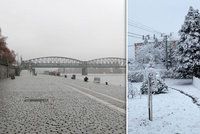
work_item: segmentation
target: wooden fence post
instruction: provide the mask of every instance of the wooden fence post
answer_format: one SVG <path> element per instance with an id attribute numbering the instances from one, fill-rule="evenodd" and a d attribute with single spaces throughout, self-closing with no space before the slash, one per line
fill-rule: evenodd
<path id="1" fill-rule="evenodd" d="M 153 120 L 153 116 L 152 105 L 152 77 L 150 72 L 148 75 L 148 110 L 149 120 L 152 121 Z"/>

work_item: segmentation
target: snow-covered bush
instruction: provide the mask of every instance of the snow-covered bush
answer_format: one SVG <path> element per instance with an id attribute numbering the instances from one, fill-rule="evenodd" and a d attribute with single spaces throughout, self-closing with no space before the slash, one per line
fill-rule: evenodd
<path id="1" fill-rule="evenodd" d="M 159 70 L 160 78 L 171 78 L 171 71 L 164 69 L 166 70 Z"/>
<path id="2" fill-rule="evenodd" d="M 143 80 L 143 71 L 145 67 L 144 66 L 144 65 L 134 60 L 130 60 L 132 61 L 129 61 L 128 66 L 128 71 L 129 69 L 128 76 L 128 81 L 133 82 L 142 82 Z"/>
<path id="3" fill-rule="evenodd" d="M 138 90 L 138 88 L 133 86 L 131 82 L 128 82 L 128 98 L 134 98 L 138 96 L 140 96 L 141 99 L 141 93 L 139 88 Z"/>
<path id="4" fill-rule="evenodd" d="M 160 71 L 161 78 L 181 78 L 180 73 L 175 72 L 171 69 L 167 70 Z"/>
<path id="5" fill-rule="evenodd" d="M 150 84 L 152 89 L 152 93 L 155 94 L 166 93 L 168 91 L 168 87 L 167 86 L 161 78 L 160 76 L 160 72 L 159 74 L 154 67 L 155 63 L 153 60 L 154 59 L 151 59 L 146 69 L 145 68 L 145 73 L 144 73 L 145 75 L 144 80 L 140 89 L 141 90 L 141 94 L 148 94 L 148 85 L 149 87 L 148 83 L 149 85 L 148 81 L 149 83 L 148 79 L 150 78 L 150 82 L 151 82 Z"/>
<path id="6" fill-rule="evenodd" d="M 168 70 L 164 70 L 160 71 L 160 77 L 163 78 L 168 78 L 179 79 L 183 79 L 187 78 L 188 79 L 192 77 L 188 75 L 189 76 L 184 77 L 182 74 L 182 73 L 174 71 L 174 69 L 172 68 Z"/>
<path id="7" fill-rule="evenodd" d="M 142 82 L 144 77 L 143 74 L 143 72 L 141 71 L 137 71 L 133 72 L 129 72 L 128 77 L 128 81 L 131 82 Z"/>
<path id="8" fill-rule="evenodd" d="M 177 79 L 191 79 L 192 77 L 192 75 L 184 75 L 183 73 L 179 72 L 176 72 L 172 73 L 170 78 Z"/>
<path id="9" fill-rule="evenodd" d="M 154 91 L 151 93 L 156 94 L 166 93 L 168 91 L 168 87 L 161 79 L 157 79 L 157 88 L 153 90 Z M 142 85 L 140 89 L 142 94 L 148 94 L 148 80 L 145 80 L 142 84 Z M 151 83 L 154 84 L 156 83 Z"/>

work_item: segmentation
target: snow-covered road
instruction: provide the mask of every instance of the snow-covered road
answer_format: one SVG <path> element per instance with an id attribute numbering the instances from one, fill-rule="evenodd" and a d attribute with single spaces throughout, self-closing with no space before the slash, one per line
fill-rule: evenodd
<path id="1" fill-rule="evenodd" d="M 190 97 L 187 96 L 177 91 L 170 88 L 169 93 L 165 94 L 155 95 L 153 97 L 153 120 L 152 122 L 148 120 L 147 97 L 146 95 L 142 95 L 141 99 L 138 97 L 134 99 L 129 99 L 128 102 L 128 130 L 129 134 L 185 134 L 199 134 L 200 130 L 200 108 L 195 104 L 193 102 Z M 178 84 L 173 81 L 168 80 L 167 82 L 166 80 L 167 85 L 184 91 L 193 95 L 196 97 L 199 97 L 200 92 L 191 85 L 186 86 L 185 84 Z M 140 83 L 133 83 L 133 87 L 134 86 L 138 88 L 142 84 Z"/>

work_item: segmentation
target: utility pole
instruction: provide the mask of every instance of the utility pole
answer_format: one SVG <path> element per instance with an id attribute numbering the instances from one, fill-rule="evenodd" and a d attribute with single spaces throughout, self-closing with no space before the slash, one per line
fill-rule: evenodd
<path id="1" fill-rule="evenodd" d="M 150 35 L 143 35 L 142 39 L 144 40 L 144 45 L 146 45 L 147 44 L 149 39 L 150 39 Z"/>
<path id="2" fill-rule="evenodd" d="M 172 59 L 173 61 L 172 56 L 172 45 L 173 41 L 172 43 L 172 38 L 171 38 L 173 34 L 174 33 L 170 33 L 169 38 L 169 60 L 168 64 L 169 62 L 169 67 L 172 67 Z"/>
<path id="3" fill-rule="evenodd" d="M 166 56 L 165 60 L 166 64 L 166 68 L 168 71 L 168 46 L 167 45 L 168 41 L 167 43 L 168 36 L 166 35 L 164 36 L 165 44 L 165 52 Z"/>
<path id="4" fill-rule="evenodd" d="M 168 38 L 170 38 L 172 36 L 172 33 L 170 33 L 170 35 L 164 35 L 163 37 L 165 38 L 163 38 L 164 44 L 165 44 L 165 64 L 166 64 L 166 68 L 168 70 L 169 69 L 169 60 L 171 60 L 169 59 L 168 47 L 169 47 L 168 45 Z M 172 45 L 170 44 L 170 45 Z M 161 35 L 162 36 L 162 35 Z M 170 47 L 171 47 L 171 46 Z"/>

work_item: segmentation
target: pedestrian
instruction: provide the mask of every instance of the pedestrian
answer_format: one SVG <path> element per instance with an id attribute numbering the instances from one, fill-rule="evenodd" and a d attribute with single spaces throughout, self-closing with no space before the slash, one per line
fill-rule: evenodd
<path id="1" fill-rule="evenodd" d="M 106 85 L 108 85 L 108 82 L 105 82 Z"/>
<path id="2" fill-rule="evenodd" d="M 85 77 L 84 80 L 86 83 L 88 81 L 88 77 Z"/>

